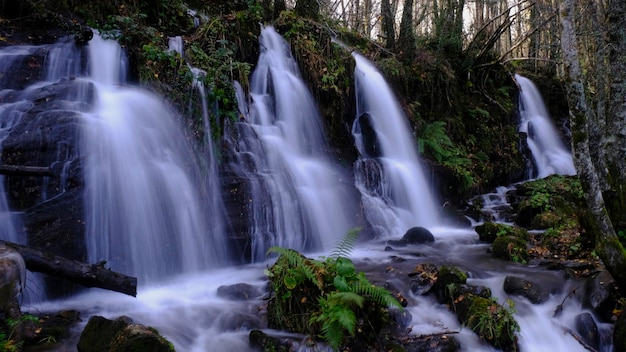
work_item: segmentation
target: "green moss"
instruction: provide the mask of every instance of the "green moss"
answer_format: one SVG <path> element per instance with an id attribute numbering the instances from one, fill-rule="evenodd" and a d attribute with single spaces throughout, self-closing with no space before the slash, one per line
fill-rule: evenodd
<path id="1" fill-rule="evenodd" d="M 492 247 L 492 251 L 494 256 L 520 263 L 526 263 L 529 257 L 527 249 L 527 245 L 525 240 L 519 238 L 514 236 L 502 236 L 497 238 L 493 243 Z"/>
<path id="2" fill-rule="evenodd" d="M 519 238 L 525 241 L 529 240 L 528 232 L 524 229 L 519 227 L 503 224 L 499 224 L 491 222 L 485 222 L 485 223 L 476 227 L 475 229 L 478 234 L 481 241 L 492 243 L 496 240 L 497 237 L 507 236 L 511 236 Z"/>
<path id="3" fill-rule="evenodd" d="M 517 338 L 516 334 L 519 330 L 519 326 L 513 315 L 514 311 L 512 301 L 508 301 L 509 308 L 507 308 L 499 304 L 495 300 L 482 297 L 471 294 L 466 294 L 456 298 L 454 305 L 458 317 L 462 324 L 473 330 L 482 340 L 496 347 L 506 351 L 518 351 L 519 347 L 517 343 Z"/>

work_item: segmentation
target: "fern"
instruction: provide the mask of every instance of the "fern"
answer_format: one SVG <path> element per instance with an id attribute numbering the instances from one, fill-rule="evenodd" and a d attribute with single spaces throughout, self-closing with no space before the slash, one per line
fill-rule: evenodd
<path id="1" fill-rule="evenodd" d="M 373 285 L 369 281 L 361 271 L 358 277 L 358 281 L 354 288 L 356 293 L 368 297 L 375 303 L 385 307 L 395 307 L 400 309 L 404 309 L 398 301 L 389 291 L 382 287 Z"/>
<path id="2" fill-rule="evenodd" d="M 290 267 L 294 268 L 294 272 L 301 272 L 305 278 L 314 284 L 323 293 L 324 285 L 323 279 L 317 275 L 312 266 L 317 266 L 318 262 L 309 259 L 303 256 L 297 251 L 276 246 L 273 246 L 268 249 L 267 253 L 276 253 L 287 260 Z"/>
<path id="3" fill-rule="evenodd" d="M 347 231 L 346 233 L 336 246 L 336 248 L 331 252 L 330 256 L 331 258 L 348 257 L 352 251 L 356 243 L 359 233 L 362 229 L 357 227 Z"/>

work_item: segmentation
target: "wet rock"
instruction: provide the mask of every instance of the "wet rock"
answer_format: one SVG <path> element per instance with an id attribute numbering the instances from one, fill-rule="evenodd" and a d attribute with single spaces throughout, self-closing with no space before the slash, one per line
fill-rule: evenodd
<path id="1" fill-rule="evenodd" d="M 422 227 L 413 227 L 408 230 L 403 237 L 402 240 L 408 244 L 418 244 L 423 243 L 434 242 L 434 237 L 431 232 L 427 229 Z"/>
<path id="2" fill-rule="evenodd" d="M 262 328 L 264 324 L 262 323 L 261 318 L 257 315 L 251 313 L 245 312 L 231 311 L 220 315 L 214 319 L 217 325 L 222 329 L 226 331 L 234 331 L 243 330 L 258 329 Z"/>
<path id="3" fill-rule="evenodd" d="M 2 246 L 0 246 L 0 308 L 3 308 L 15 301 L 17 297 L 22 291 L 25 284 L 24 280 L 25 280 L 26 267 L 22 256 L 17 252 L 12 249 Z"/>
<path id="4" fill-rule="evenodd" d="M 114 342 L 112 343 L 110 352 L 126 352 L 130 351 L 143 352 L 173 352 L 175 351 L 171 343 L 159 334 L 157 330 L 138 324 L 130 324 L 117 335 Z"/>
<path id="5" fill-rule="evenodd" d="M 503 287 L 506 293 L 512 295 L 518 295 L 527 298 L 531 303 L 535 304 L 539 304 L 547 301 L 549 297 L 549 293 L 541 288 L 537 283 L 519 277 L 513 276 L 506 276 Z"/>
<path id="6" fill-rule="evenodd" d="M 486 298 L 468 294 L 469 295 L 459 296 L 454 300 L 454 308 L 460 322 L 476 333 L 482 340 L 496 347 L 505 351 L 519 351 L 518 341 L 515 332 L 519 329 L 518 325 L 510 311 L 490 298 Z"/>
<path id="7" fill-rule="evenodd" d="M 404 235 L 401 240 L 392 240 L 388 241 L 389 244 L 394 245 L 400 246 L 416 244 L 420 244 L 434 242 L 435 239 L 431 232 L 427 229 L 422 227 L 413 227 L 408 230 Z"/>
<path id="8" fill-rule="evenodd" d="M 476 227 L 475 230 L 479 235 L 479 239 L 484 242 L 493 243 L 498 237 L 505 236 L 512 236 L 517 237 L 526 241 L 529 239 L 529 233 L 524 229 L 503 224 L 499 224 L 491 222 L 485 222 L 485 223 Z"/>
<path id="9" fill-rule="evenodd" d="M 587 280 L 585 284 L 585 292 L 583 298 L 583 307 L 592 310 L 602 322 L 611 322 L 613 315 L 613 310 L 619 297 L 617 293 L 616 283 L 610 274 L 605 270 L 596 276 Z"/>
<path id="10" fill-rule="evenodd" d="M 282 339 L 275 337 L 269 335 L 260 330 L 252 330 L 249 335 L 249 341 L 251 346 L 259 349 L 262 351 L 269 351 L 284 352 L 291 351 L 291 344 L 287 343 Z"/>
<path id="11" fill-rule="evenodd" d="M 615 323 L 613 337 L 614 352 L 626 352 L 626 314 L 622 313 L 619 317 Z"/>
<path id="12" fill-rule="evenodd" d="M 527 250 L 526 241 L 517 237 L 513 236 L 503 236 L 498 238 L 493 242 L 492 249 L 493 256 L 502 258 L 516 262 L 526 262 L 529 256 Z"/>
<path id="13" fill-rule="evenodd" d="M 428 335 L 412 338 L 408 338 L 403 341 L 401 346 L 397 345 L 391 345 L 385 350 L 396 352 L 396 351 L 417 352 L 455 352 L 461 350 L 461 345 L 453 334 L 437 334 L 435 335 Z"/>
<path id="14" fill-rule="evenodd" d="M 98 316 L 93 316 L 89 321 L 80 337 L 77 347 L 78 352 L 124 352 L 128 351 L 143 352 L 174 352 L 173 346 L 154 329 L 138 324 L 133 324 L 129 318 L 125 317 L 121 317 L 115 320 L 111 320 Z"/>
<path id="15" fill-rule="evenodd" d="M 224 286 L 220 286 L 217 290 L 217 295 L 224 298 L 236 301 L 243 301 L 259 297 L 262 293 L 258 288 L 249 284 L 243 283 L 239 283 L 232 285 Z"/>
<path id="16" fill-rule="evenodd" d="M 456 285 L 454 296 L 465 295 L 473 295 L 485 298 L 489 298 L 492 296 L 492 292 L 488 287 L 482 286 L 463 284 L 459 285 Z"/>
<path id="17" fill-rule="evenodd" d="M 600 336 L 598 328 L 596 323 L 591 314 L 587 312 L 577 315 L 575 319 L 575 323 L 576 331 L 585 343 L 589 346 L 596 350 L 599 350 L 600 342 Z"/>
<path id="18" fill-rule="evenodd" d="M 450 288 L 451 287 L 456 284 L 457 285 L 465 284 L 467 279 L 467 274 L 463 272 L 458 268 L 453 266 L 444 265 L 439 268 L 436 281 L 429 292 L 434 293 L 438 300 L 442 303 L 451 301 L 454 297 L 451 297 Z"/>
<path id="19" fill-rule="evenodd" d="M 61 350 L 61 344 L 72 335 L 73 328 L 81 321 L 79 312 L 75 310 L 64 310 L 51 314 L 42 314 L 37 316 L 38 320 L 38 324 L 34 328 L 30 328 L 31 331 L 26 333 L 28 339 L 25 344 L 34 344 L 46 351 L 52 351 Z M 46 341 L 45 348 L 42 345 L 42 341 Z"/>

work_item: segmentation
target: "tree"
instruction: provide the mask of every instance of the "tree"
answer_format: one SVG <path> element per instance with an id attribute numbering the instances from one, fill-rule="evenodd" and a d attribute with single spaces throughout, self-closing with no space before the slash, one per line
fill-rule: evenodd
<path id="1" fill-rule="evenodd" d="M 297 0 L 295 7 L 295 12 L 300 16 L 316 20 L 319 18 L 320 11 L 319 4 L 317 0 Z"/>
<path id="2" fill-rule="evenodd" d="M 387 46 L 386 44 L 387 49 L 393 50 L 395 47 L 395 32 L 394 17 L 389 0 L 382 0 L 381 5 L 382 27 L 383 36 L 386 40 Z"/>
<path id="3" fill-rule="evenodd" d="M 623 154 L 626 150 L 626 140 L 617 137 L 625 135 L 626 101 L 625 75 L 626 67 L 624 56 L 626 48 L 626 35 L 623 30 L 626 7 L 623 1 L 612 1 L 596 8 L 600 11 L 597 16 L 586 16 L 578 22 L 596 30 L 584 31 L 600 42 L 598 36 L 605 39 L 609 49 L 605 52 L 597 51 L 593 53 L 580 52 L 575 14 L 579 13 L 575 0 L 564 0 L 560 6 L 561 24 L 561 46 L 564 62 L 566 86 L 571 115 L 574 157 L 575 165 L 585 193 L 585 198 L 592 215 L 596 241 L 596 251 L 613 277 L 618 283 L 622 294 L 626 293 L 626 253 L 619 240 L 614 225 L 623 226 L 623 202 L 626 198 L 626 168 Z M 603 76 L 610 72 L 614 75 L 610 83 L 595 87 L 606 92 L 595 97 L 590 94 L 590 86 L 604 81 L 594 81 L 593 77 Z M 599 72 L 591 65 L 583 65 L 582 61 L 589 63 L 597 55 L 596 60 L 609 62 L 609 72 Z M 603 28 L 598 18 L 606 17 L 607 27 Z M 598 148 L 607 148 L 603 154 Z M 598 136 L 604 136 L 601 141 L 597 141 Z M 603 8 L 608 12 L 601 14 Z M 615 203 L 615 199 L 623 201 Z M 586 76 L 583 71 L 589 72 Z"/>
<path id="4" fill-rule="evenodd" d="M 415 38 L 413 30 L 413 0 L 405 0 L 400 29 L 399 41 L 399 45 L 404 57 L 410 60 L 414 57 L 416 48 Z"/>

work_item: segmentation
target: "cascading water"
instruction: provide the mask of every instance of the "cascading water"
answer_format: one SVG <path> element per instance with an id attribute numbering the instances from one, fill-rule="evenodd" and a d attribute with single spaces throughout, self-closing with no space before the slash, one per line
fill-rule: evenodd
<path id="1" fill-rule="evenodd" d="M 416 145 L 405 116 L 390 87 L 377 69 L 363 55 L 352 53 L 356 62 L 355 77 L 357 100 L 357 116 L 353 125 L 353 133 L 360 156 L 354 167 L 355 171 L 356 184 L 361 193 L 364 210 L 368 220 L 379 237 L 401 236 L 409 227 L 420 226 L 430 228 L 439 224 L 436 202 L 421 168 Z"/>
<path id="2" fill-rule="evenodd" d="M 220 197 L 216 189 L 207 190 L 203 182 L 193 154 L 171 108 L 165 105 L 160 98 L 142 90 L 120 86 L 120 64 L 124 60 L 117 42 L 104 40 L 96 35 L 89 45 L 90 78 L 95 88 L 95 109 L 85 115 L 85 128 L 83 140 L 83 150 L 85 154 L 86 215 L 89 256 L 92 261 L 107 260 L 113 269 L 145 279 L 152 279 L 209 268 L 225 259 L 226 247 L 222 224 L 222 211 L 202 204 L 200 194 L 211 193 L 209 197 Z"/>
<path id="3" fill-rule="evenodd" d="M 325 155 L 328 150 L 317 107 L 300 76 L 296 63 L 291 55 L 289 45 L 272 27 L 264 27 L 260 37 L 261 54 L 251 78 L 250 96 L 252 101 L 246 121 L 236 122 L 235 127 L 240 136 L 236 144 L 237 164 L 236 169 L 248 182 L 251 194 L 249 208 L 251 221 L 252 257 L 256 260 L 264 260 L 267 249 L 274 245 L 306 251 L 330 249 L 351 226 L 347 213 L 346 192 L 343 188 L 342 177 Z"/>
<path id="4" fill-rule="evenodd" d="M 527 143 L 533 157 L 536 170 L 529 175 L 529 178 L 543 178 L 553 174 L 568 175 L 575 175 L 576 173 L 571 153 L 563 144 L 550 118 L 540 93 L 531 80 L 516 73 L 515 78 L 521 89 L 519 102 L 520 118 L 519 131 L 527 134 Z"/>

